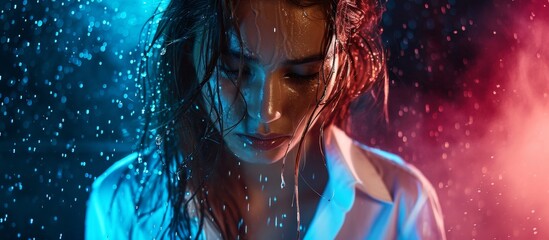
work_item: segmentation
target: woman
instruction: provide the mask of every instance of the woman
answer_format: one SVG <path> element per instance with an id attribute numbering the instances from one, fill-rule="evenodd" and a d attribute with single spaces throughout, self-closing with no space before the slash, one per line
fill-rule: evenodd
<path id="1" fill-rule="evenodd" d="M 379 42 L 378 22 L 382 12 L 382 5 L 372 0 L 352 1 L 308 1 L 240 0 L 178 1 L 172 0 L 163 14 L 150 47 L 145 53 L 143 63 L 144 95 L 146 121 L 142 150 L 119 161 L 95 181 L 88 205 L 86 237 L 90 239 L 166 238 L 249 239 L 365 239 L 445 239 L 439 204 L 432 186 L 416 169 L 402 162 L 398 157 L 354 142 L 343 131 L 350 101 L 361 93 L 379 87 L 385 77 L 385 60 Z"/>

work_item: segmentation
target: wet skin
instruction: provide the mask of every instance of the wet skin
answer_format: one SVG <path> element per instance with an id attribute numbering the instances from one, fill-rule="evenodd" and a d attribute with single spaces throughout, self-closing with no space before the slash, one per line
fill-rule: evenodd
<path id="1" fill-rule="evenodd" d="M 242 41 L 242 50 L 234 31 L 227 52 L 222 53 L 217 69 L 202 92 L 208 107 L 214 106 L 222 115 L 225 133 L 224 140 L 232 154 L 243 163 L 243 172 L 250 195 L 249 211 L 243 214 L 248 226 L 249 238 L 295 238 L 297 226 L 295 218 L 296 211 L 293 199 L 295 149 L 305 129 L 306 122 L 321 99 L 325 86 L 321 71 L 328 72 L 327 64 L 321 64 L 325 61 L 326 33 L 326 19 L 324 7 L 319 5 L 304 7 L 297 6 L 289 1 L 257 0 L 243 0 L 236 7 L 236 14 Z M 306 147 L 305 154 L 309 160 L 305 169 L 300 173 L 309 178 L 315 174 L 316 180 L 300 187 L 302 225 L 307 225 L 314 214 L 319 197 L 314 191 L 321 193 L 327 178 L 318 144 L 310 144 L 317 147 Z M 285 175 L 287 187 L 282 189 L 280 184 L 282 160 L 287 153 Z M 200 77 L 204 72 L 200 62 L 195 58 L 195 64 Z M 311 142 L 318 143 L 318 136 L 314 136 Z M 212 122 L 218 117 L 212 114 Z M 194 56 L 199 55 L 196 48 Z M 244 54 L 241 60 L 241 49 Z M 275 226 L 275 220 L 280 226 Z"/>
<path id="2" fill-rule="evenodd" d="M 222 110 L 225 129 L 234 125 L 233 129 L 225 133 L 224 139 L 232 153 L 242 160 L 253 163 L 273 163 L 282 159 L 287 151 L 294 148 L 305 128 L 306 119 L 312 112 L 324 89 L 324 84 L 318 76 L 324 57 L 326 23 L 324 11 L 320 5 L 306 8 L 300 7 L 286 1 L 241 1 L 236 10 L 243 46 L 244 57 L 240 58 L 241 49 L 236 35 L 232 34 L 229 51 L 222 53 L 217 71 L 209 82 L 209 88 L 203 90 L 203 96 L 213 96 L 217 101 L 212 104 L 222 106 L 216 110 Z M 238 79 L 240 67 L 242 68 Z M 211 116 L 214 121 L 216 116 Z M 204 98 L 209 101 L 209 97 Z"/>

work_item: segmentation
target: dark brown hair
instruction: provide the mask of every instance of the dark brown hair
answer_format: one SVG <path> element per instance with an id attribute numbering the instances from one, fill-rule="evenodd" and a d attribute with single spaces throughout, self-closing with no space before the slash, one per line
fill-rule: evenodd
<path id="1" fill-rule="evenodd" d="M 166 189 L 173 218 L 164 220 L 169 222 L 169 228 L 160 233 L 158 237 L 193 237 L 198 238 L 206 219 L 214 223 L 224 239 L 246 238 L 241 208 L 247 194 L 240 177 L 237 163 L 228 161 L 224 155 L 228 150 L 223 140 L 224 130 L 221 106 L 206 107 L 201 91 L 215 72 L 220 54 L 228 45 L 229 29 L 235 30 L 239 40 L 238 25 L 233 7 L 235 3 L 231 0 L 171 0 L 167 6 L 157 8 L 158 12 L 151 19 L 145 33 L 155 32 L 149 39 L 143 53 L 140 68 L 144 123 L 143 135 L 140 142 L 141 156 L 146 156 L 151 145 L 155 147 L 163 169 L 162 180 L 155 181 L 151 178 L 139 179 L 140 183 L 152 189 Z M 355 97 L 383 81 L 385 69 L 384 53 L 381 46 L 378 25 L 383 6 L 380 2 L 366 1 L 367 5 L 356 5 L 368 19 L 370 26 L 348 31 L 359 31 L 361 40 L 341 41 L 340 28 L 348 28 L 352 21 L 341 21 L 338 11 L 342 11 L 341 2 L 336 0 L 320 1 L 291 1 L 304 7 L 314 4 L 325 4 L 328 18 L 325 40 L 327 46 L 335 35 L 336 53 L 340 59 L 341 66 L 334 73 L 338 80 L 329 99 L 322 99 L 327 104 L 316 104 L 324 116 L 322 124 L 342 124 L 348 113 L 348 106 Z M 200 80 L 194 66 L 192 53 L 195 48 L 199 49 L 201 61 L 205 63 L 205 76 Z M 137 205 L 154 196 L 141 194 L 136 201 Z M 365 49 L 367 56 L 357 56 L 357 47 Z M 310 116 L 307 127 L 311 124 L 316 116 Z M 368 79 L 355 84 L 357 77 Z M 206 40 L 195 46 L 197 38 Z M 298 147 L 300 152 L 305 132 Z M 217 116 L 215 121 L 210 120 L 210 116 Z M 146 164 L 146 159 L 138 164 Z M 329 79 L 325 75 L 321 80 Z"/>

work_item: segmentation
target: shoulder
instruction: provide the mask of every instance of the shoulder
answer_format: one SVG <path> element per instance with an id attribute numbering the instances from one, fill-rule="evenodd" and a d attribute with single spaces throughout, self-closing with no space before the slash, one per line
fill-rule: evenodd
<path id="1" fill-rule="evenodd" d="M 159 177 L 155 177 L 160 170 L 156 168 L 154 154 L 149 154 L 141 155 L 137 153 L 133 153 L 116 162 L 95 180 L 92 186 L 90 196 L 88 200 L 86 218 L 86 239 L 124 238 L 128 238 L 131 234 L 132 229 L 138 220 L 138 216 L 142 213 L 149 212 L 154 205 L 150 202 L 160 198 L 152 191 L 148 192 L 147 197 L 142 199 L 143 192 L 147 187 L 151 188 L 145 190 L 156 190 L 158 186 L 152 187 Z"/>
<path id="2" fill-rule="evenodd" d="M 364 159 L 355 159 L 352 161 L 367 161 L 371 163 L 375 170 L 380 176 L 385 184 L 394 195 L 401 194 L 405 194 L 410 198 L 417 198 L 423 194 L 434 194 L 435 191 L 429 180 L 425 177 L 421 171 L 414 166 L 406 162 L 397 155 L 383 150 L 367 146 L 353 140 L 354 145 L 363 153 Z"/>
<path id="3" fill-rule="evenodd" d="M 420 195 L 427 192 L 432 192 L 432 187 L 429 182 L 418 169 L 402 160 L 399 156 L 382 150 L 364 145 L 348 136 L 343 130 L 334 126 L 330 129 L 328 141 L 330 145 L 326 148 L 329 149 L 333 156 L 339 156 L 341 165 L 345 165 L 349 172 L 353 177 L 357 183 L 357 187 L 375 199 L 380 201 L 391 202 L 399 194 L 405 194 L 409 197 L 415 198 Z"/>
<path id="4" fill-rule="evenodd" d="M 445 239 L 445 233 L 443 221 L 443 217 L 436 190 L 422 172 L 412 165 L 404 161 L 397 155 L 378 149 L 367 146 L 354 141 L 354 145 L 363 153 L 364 159 L 354 159 L 353 161 L 369 161 L 381 178 L 383 183 L 391 195 L 391 200 L 395 211 L 398 211 L 401 215 L 397 221 L 401 227 L 400 236 L 407 238 L 411 236 L 416 236 L 420 239 Z"/>
<path id="5" fill-rule="evenodd" d="M 371 211 L 379 210 L 383 212 L 382 216 L 378 214 L 373 214 L 374 219 L 369 219 L 368 223 L 378 222 L 372 226 L 365 226 L 366 229 L 374 228 L 384 232 L 388 231 L 382 226 L 394 226 L 397 239 L 445 239 L 441 210 L 435 190 L 430 183 L 419 170 L 396 155 L 385 151 L 364 145 L 352 139 L 341 129 L 334 127 L 328 132 L 326 149 L 335 163 L 349 176 L 341 177 L 347 180 L 350 179 L 355 185 L 355 190 L 363 194 L 356 195 L 355 201 L 363 207 Z M 357 211 L 362 213 L 363 209 Z"/>
<path id="6" fill-rule="evenodd" d="M 127 237 L 127 233 L 118 230 L 125 228 L 119 225 L 128 226 L 132 221 L 132 200 L 131 193 L 136 189 L 124 175 L 128 174 L 133 163 L 137 158 L 137 153 L 129 155 L 116 163 L 109 168 L 93 182 L 90 196 L 88 200 L 86 218 L 86 239 L 117 238 L 123 238 Z M 113 228 L 113 223 L 121 227 Z M 112 217 L 116 215 L 116 219 Z"/>
<path id="7" fill-rule="evenodd" d="M 130 174 L 130 170 L 133 169 L 133 164 L 136 160 L 138 155 L 137 153 L 133 153 L 116 162 L 103 173 L 93 182 L 92 187 L 91 197 L 106 199 L 112 198 L 120 189 L 125 189 L 125 190 L 131 186 L 124 176 Z"/>

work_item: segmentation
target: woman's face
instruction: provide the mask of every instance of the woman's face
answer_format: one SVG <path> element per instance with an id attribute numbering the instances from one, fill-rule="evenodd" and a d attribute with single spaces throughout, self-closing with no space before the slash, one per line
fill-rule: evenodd
<path id="1" fill-rule="evenodd" d="M 234 155 L 244 161 L 255 163 L 273 163 L 282 159 L 287 151 L 295 147 L 313 110 L 323 93 L 325 86 L 322 75 L 319 71 L 323 67 L 326 29 L 326 15 L 324 7 L 320 5 L 301 7 L 287 1 L 259 0 L 242 0 L 236 7 L 236 14 L 242 41 L 242 47 L 233 30 L 227 52 L 222 52 L 216 71 L 202 92 L 209 111 L 216 110 L 222 114 L 225 142 Z M 211 118 L 215 123 L 217 116 L 211 113 Z M 323 71 L 327 74 L 327 67 L 325 63 Z M 201 68 L 197 63 L 200 77 Z M 241 60 L 241 50 L 244 54 Z"/>

